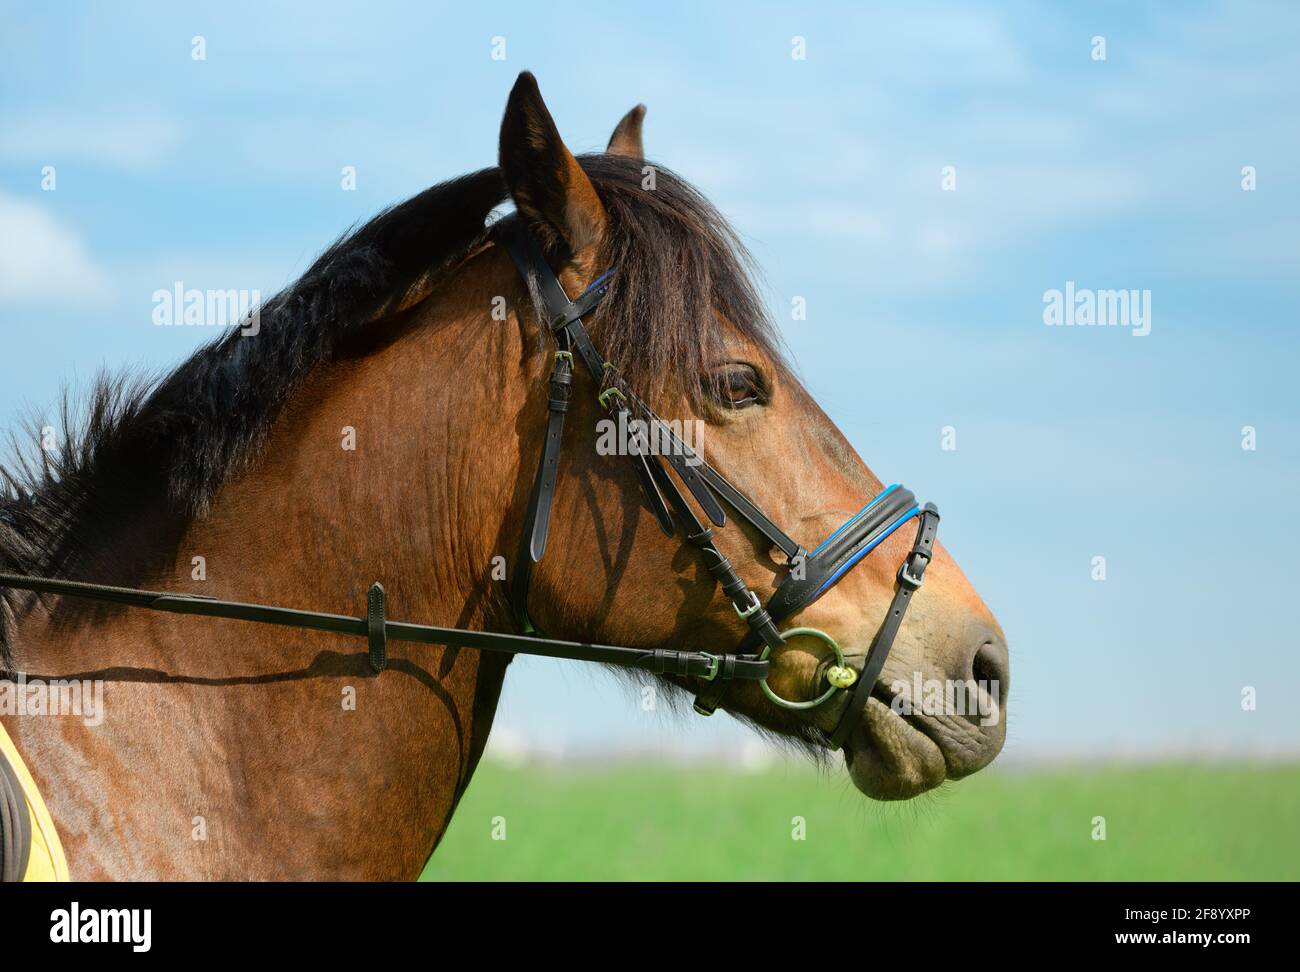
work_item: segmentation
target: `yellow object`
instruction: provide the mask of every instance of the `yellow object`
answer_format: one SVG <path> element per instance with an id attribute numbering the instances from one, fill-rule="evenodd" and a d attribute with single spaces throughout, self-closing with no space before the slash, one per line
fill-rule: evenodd
<path id="1" fill-rule="evenodd" d="M 829 668 L 826 674 L 827 680 L 837 688 L 848 688 L 856 682 L 858 675 L 856 670 L 850 667 L 836 665 Z"/>
<path id="2" fill-rule="evenodd" d="M 23 876 L 24 882 L 69 882 L 67 861 L 56 828 L 35 782 L 2 723 L 0 723 L 0 757 L 8 762 L 18 777 L 26 803 L 31 823 L 32 841 L 27 867 Z"/>

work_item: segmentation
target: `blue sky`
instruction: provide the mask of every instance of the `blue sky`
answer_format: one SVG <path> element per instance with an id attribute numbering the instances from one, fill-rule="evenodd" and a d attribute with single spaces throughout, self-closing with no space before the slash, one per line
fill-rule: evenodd
<path id="1" fill-rule="evenodd" d="M 192 12 L 166 4 L 56 5 L 0 3 L 0 415 L 4 426 L 105 366 L 165 368 L 210 336 L 199 329 L 153 327 L 151 293 L 178 280 L 197 288 L 279 289 L 345 227 L 435 182 L 493 162 L 503 100 L 519 70 L 532 69 L 572 149 L 600 149 L 626 109 L 644 101 L 648 153 L 691 179 L 734 221 L 765 269 L 768 295 L 806 382 L 882 480 L 901 480 L 943 508 L 945 541 L 1004 625 L 1013 653 L 1009 754 L 1300 749 L 1300 726 L 1287 691 L 1300 680 L 1294 613 L 1297 531 L 1300 215 L 1300 10 L 1287 4 L 831 5 L 814 14 L 779 5 L 492 4 L 468 11 L 428 4 L 223 4 Z M 570 748 L 598 739 L 662 750 L 736 745 L 747 733 L 726 718 L 683 722 L 645 714 L 613 678 L 579 665 L 523 661 L 508 680 L 502 726 Z M 1066 286 L 1151 291 L 1152 331 L 1139 339 L 1123 328 L 1049 328 L 1042 322 L 1043 294 Z M 1259 711 L 1240 711 L 1243 685 L 1258 688 Z M 808 320 L 789 321 L 792 296 L 807 298 Z M 357 167 L 357 191 L 339 190 L 344 165 Z M 1108 580 L 1090 579 L 1093 556 L 1107 557 Z M 1241 450 L 1242 426 L 1257 428 L 1258 450 Z M 956 167 L 957 191 L 940 190 L 942 167 Z M 940 449 L 942 427 L 957 428 L 957 451 Z M 1242 166 L 1255 166 L 1257 190 L 1242 191 Z M 42 192 L 42 167 L 53 165 L 58 188 Z M 791 59 L 792 37 L 806 38 L 807 60 Z M 506 60 L 491 59 L 493 37 L 505 37 Z M 192 60 L 193 37 L 204 37 L 207 60 Z M 1105 37 L 1106 60 L 1092 59 L 1093 37 Z"/>

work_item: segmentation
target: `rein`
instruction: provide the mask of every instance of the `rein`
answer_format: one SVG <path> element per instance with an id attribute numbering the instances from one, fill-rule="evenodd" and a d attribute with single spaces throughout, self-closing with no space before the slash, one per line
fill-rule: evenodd
<path id="1" fill-rule="evenodd" d="M 369 664 L 376 674 L 387 668 L 387 641 L 407 642 L 597 662 L 653 672 L 708 677 L 720 664 L 720 657 L 703 652 L 639 649 L 434 626 L 389 620 L 385 613 L 385 589 L 377 582 L 369 587 L 367 616 L 361 617 L 226 600 L 198 594 L 151 591 L 55 579 L 0 573 L 0 587 L 113 603 L 163 612 L 245 621 L 356 636 L 369 639 Z M 753 679 L 765 678 L 768 662 L 738 658 L 735 677 Z"/>

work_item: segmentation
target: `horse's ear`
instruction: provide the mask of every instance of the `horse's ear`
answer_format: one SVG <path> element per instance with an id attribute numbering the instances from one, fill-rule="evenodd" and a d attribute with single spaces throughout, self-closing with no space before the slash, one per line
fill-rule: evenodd
<path id="1" fill-rule="evenodd" d="M 535 77 L 526 71 L 520 74 L 510 94 L 500 131 L 499 163 L 517 210 L 546 250 L 566 262 L 602 241 L 605 227 L 605 211 L 592 183 L 563 142 L 541 95 Z"/>
<path id="2" fill-rule="evenodd" d="M 631 158 L 638 161 L 644 161 L 645 156 L 642 137 L 642 125 L 646 109 L 645 104 L 638 104 L 621 119 L 611 136 L 607 149 L 607 153 Z"/>

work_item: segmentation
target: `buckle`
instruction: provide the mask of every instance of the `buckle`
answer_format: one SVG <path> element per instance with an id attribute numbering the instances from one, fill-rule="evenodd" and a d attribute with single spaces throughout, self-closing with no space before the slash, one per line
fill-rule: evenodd
<path id="1" fill-rule="evenodd" d="M 610 409 L 608 401 L 609 396 L 613 395 L 618 397 L 626 408 L 628 402 L 627 398 L 619 388 L 615 386 L 611 386 L 602 391 L 598 396 L 598 401 L 603 408 Z"/>
<path id="2" fill-rule="evenodd" d="M 924 566 L 920 567 L 921 575 L 914 575 L 909 568 L 911 557 L 900 566 L 898 574 L 898 580 L 900 584 L 914 591 L 918 589 L 922 586 L 923 580 Z M 925 561 L 928 565 L 928 556 Z"/>
<path id="3" fill-rule="evenodd" d="M 562 359 L 566 359 L 571 370 L 574 366 L 574 359 L 571 352 L 562 350 L 554 352 L 554 357 L 557 363 Z"/>
<path id="4" fill-rule="evenodd" d="M 733 608 L 741 619 L 747 619 L 761 609 L 761 604 L 756 594 L 751 590 L 747 590 L 750 600 L 749 606 L 743 609 L 733 603 Z"/>
<path id="5" fill-rule="evenodd" d="M 709 661 L 709 670 L 707 674 L 696 676 L 705 681 L 712 681 L 716 679 L 720 670 L 720 656 L 705 652 L 699 652 L 700 655 Z"/>

